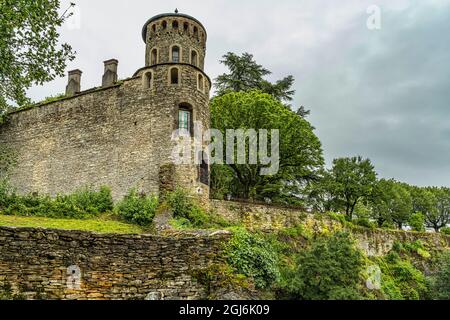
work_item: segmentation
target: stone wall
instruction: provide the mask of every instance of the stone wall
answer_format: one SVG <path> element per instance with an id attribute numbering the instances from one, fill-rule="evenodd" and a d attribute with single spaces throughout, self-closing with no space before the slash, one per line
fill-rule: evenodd
<path id="1" fill-rule="evenodd" d="M 145 235 L 100 235 L 87 232 L 0 227 L 0 285 L 11 285 L 15 294 L 19 293 L 29 299 L 43 298 L 49 299 L 205 299 L 205 288 L 196 281 L 192 274 L 200 270 L 205 270 L 213 264 L 222 262 L 222 244 L 231 236 L 225 232 L 205 234 L 187 234 L 168 237 Z"/>
<path id="2" fill-rule="evenodd" d="M 320 217 L 310 214 L 304 212 L 299 209 L 286 208 L 268 205 L 216 200 L 211 200 L 210 205 L 213 212 L 229 221 L 237 223 L 242 223 L 252 229 L 270 232 L 282 228 L 288 228 L 302 225 L 314 232 L 326 232 L 345 228 L 338 222 L 326 217 Z M 390 251 L 396 241 L 405 242 L 413 242 L 419 240 L 423 242 L 431 248 L 438 249 L 450 248 L 450 237 L 442 234 L 430 233 L 421 233 L 379 229 L 373 230 L 360 227 L 354 227 L 350 230 L 356 240 L 358 247 L 362 250 L 369 256 L 379 256 L 384 255 Z"/>
<path id="3" fill-rule="evenodd" d="M 132 187 L 146 193 L 159 193 L 161 167 L 173 162 L 172 154 L 176 143 L 173 139 L 173 133 L 178 127 L 178 114 L 180 107 L 187 108 L 191 111 L 192 122 L 201 122 L 204 130 L 210 127 L 209 93 L 211 88 L 211 81 L 203 71 L 206 45 L 206 30 L 196 19 L 183 15 L 172 15 L 145 24 L 146 64 L 130 78 L 107 87 L 95 88 L 78 93 L 81 71 L 76 70 L 78 84 L 73 96 L 9 114 L 7 122 L 0 126 L 0 143 L 10 146 L 18 155 L 17 164 L 11 176 L 11 182 L 19 193 L 36 192 L 53 196 L 59 193 L 71 193 L 80 188 L 88 186 L 98 188 L 103 185 L 111 187 L 114 200 L 121 199 Z M 170 182 L 197 194 L 203 201 L 209 199 L 209 186 L 200 182 L 198 164 L 191 163 L 181 166 L 176 166 Z M 173 63 L 169 56 L 173 45 L 181 46 L 181 58 L 178 63 Z M 151 65 L 150 54 L 151 48 L 157 48 L 159 59 Z M 193 49 L 198 54 L 199 62 L 191 64 L 190 54 Z M 177 70 L 178 83 L 171 82 L 171 72 Z M 110 60 L 105 63 L 114 62 L 114 72 L 118 61 Z M 178 21 L 178 28 L 174 28 L 174 21 Z M 162 28 L 163 21 L 168 25 Z"/>
<path id="4" fill-rule="evenodd" d="M 204 92 L 197 91 L 197 69 L 188 65 L 180 65 L 181 79 L 179 85 L 170 85 L 167 80 L 168 66 L 154 66 L 154 83 L 152 88 L 146 88 L 143 82 L 143 71 L 138 72 L 133 78 L 111 87 L 83 92 L 73 97 L 10 114 L 7 122 L 0 126 L 0 143 L 10 146 L 18 155 L 17 164 L 11 176 L 11 182 L 19 193 L 37 192 L 54 196 L 59 193 L 70 193 L 82 187 L 89 186 L 97 188 L 103 185 L 111 186 L 115 200 L 120 199 L 133 187 L 148 193 L 159 193 L 159 173 L 161 165 L 172 162 L 172 153 L 175 143 L 172 139 L 172 134 L 177 125 L 178 107 L 181 103 L 187 103 L 193 106 L 193 117 L 209 126 L 209 84 Z M 197 166 L 180 166 L 173 177 L 175 183 L 195 192 L 203 193 L 208 198 L 208 187 L 200 184 Z"/>

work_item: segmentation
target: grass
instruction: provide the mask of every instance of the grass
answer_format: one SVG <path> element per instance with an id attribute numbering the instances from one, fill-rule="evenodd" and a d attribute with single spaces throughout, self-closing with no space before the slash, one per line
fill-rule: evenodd
<path id="1" fill-rule="evenodd" d="M 147 230 L 139 226 L 112 220 L 107 220 L 107 218 L 88 219 L 84 220 L 68 219 L 56 219 L 37 217 L 32 217 L 10 216 L 0 215 L 0 226 L 13 227 L 19 227 L 42 228 L 53 229 L 74 230 L 94 232 L 98 233 L 127 234 L 141 234 L 147 232 Z"/>

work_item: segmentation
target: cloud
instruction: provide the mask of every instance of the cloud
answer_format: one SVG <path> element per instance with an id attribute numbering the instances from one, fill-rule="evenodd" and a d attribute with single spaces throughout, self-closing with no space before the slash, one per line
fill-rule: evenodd
<path id="1" fill-rule="evenodd" d="M 450 30 L 450 0 L 386 0 L 382 1 L 346 0 L 333 2 L 325 0 L 246 1 L 226 0 L 201 0 L 182 3 L 181 12 L 195 16 L 206 26 L 208 33 L 206 71 L 213 79 L 225 70 L 218 62 L 221 56 L 228 51 L 253 53 L 257 61 L 273 72 L 272 80 L 291 74 L 296 78 L 296 106 L 304 105 L 312 110 L 310 119 L 322 141 L 328 164 L 334 157 L 360 155 L 371 158 L 381 176 L 420 185 L 450 185 L 450 64 L 448 57 L 450 42 L 445 40 Z M 143 66 L 145 47 L 140 35 L 141 27 L 149 17 L 162 12 L 172 12 L 180 3 L 176 1 L 144 1 L 122 2 L 77 0 L 81 15 L 81 28 L 76 30 L 62 29 L 62 38 L 77 50 L 77 58 L 67 69 L 81 68 L 83 72 L 82 87 L 86 89 L 100 84 L 103 70 L 102 61 L 111 58 L 119 58 L 119 74 L 121 78 L 127 77 Z M 36 100 L 64 91 L 66 79 L 59 79 L 47 85 L 30 89 L 30 96 Z M 374 3 L 381 8 L 381 30 L 371 31 L 366 28 L 367 8 Z M 63 1 L 62 8 L 70 1 Z"/>

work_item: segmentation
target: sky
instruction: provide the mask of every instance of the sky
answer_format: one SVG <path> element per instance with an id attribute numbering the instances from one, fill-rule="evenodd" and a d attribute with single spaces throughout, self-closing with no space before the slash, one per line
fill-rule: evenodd
<path id="1" fill-rule="evenodd" d="M 151 16 L 176 10 L 194 16 L 203 23 L 208 32 L 206 72 L 212 80 L 227 70 L 218 61 L 227 52 L 252 53 L 259 64 L 273 72 L 268 79 L 274 81 L 290 74 L 296 79 L 294 107 L 303 106 L 311 110 L 310 121 L 322 143 L 327 165 L 335 158 L 360 155 L 371 159 L 380 178 L 392 178 L 415 185 L 450 186 L 450 0 L 341 0 L 337 1 L 327 0 L 211 0 L 171 1 L 140 0 L 126 1 L 98 0 L 70 0 L 76 3 L 75 14 L 61 29 L 61 41 L 69 43 L 77 53 L 76 59 L 68 64 L 67 70 L 82 69 L 82 90 L 101 85 L 104 60 L 115 58 L 119 60 L 119 78 L 127 78 L 144 65 L 145 45 L 141 37 L 142 26 Z M 49 83 L 29 89 L 29 96 L 35 101 L 64 92 L 67 79 L 61 78 Z M 62 0 L 62 9 L 68 6 L 69 1 Z"/>

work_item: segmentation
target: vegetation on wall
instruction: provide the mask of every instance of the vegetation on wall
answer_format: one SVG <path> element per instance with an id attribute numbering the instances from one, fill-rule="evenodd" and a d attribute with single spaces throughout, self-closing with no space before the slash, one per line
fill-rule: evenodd
<path id="1" fill-rule="evenodd" d="M 241 228 L 233 229 L 233 237 L 227 247 L 227 261 L 235 273 L 245 276 L 253 281 L 260 290 L 270 293 L 272 299 L 307 300 L 418 300 L 437 299 L 448 299 L 449 293 L 450 260 L 448 251 L 438 251 L 428 248 L 419 241 L 412 243 L 397 243 L 387 255 L 380 257 L 367 257 L 356 246 L 351 234 L 343 231 L 327 232 L 318 232 L 303 225 L 296 228 L 281 230 L 275 235 L 256 233 Z M 371 279 L 373 287 L 368 287 L 368 279 Z M 371 269 L 376 271 L 371 275 Z"/>

